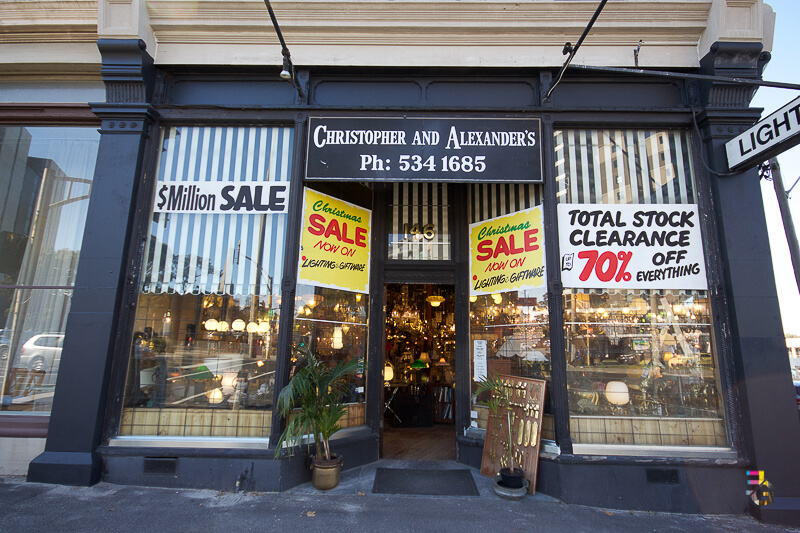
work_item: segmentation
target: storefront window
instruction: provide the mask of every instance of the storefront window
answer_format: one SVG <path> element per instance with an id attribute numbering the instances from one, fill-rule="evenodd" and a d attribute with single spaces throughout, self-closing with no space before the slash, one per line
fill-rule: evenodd
<path id="1" fill-rule="evenodd" d="M 473 392 L 476 388 L 476 364 L 480 375 L 485 361 L 485 375 L 506 375 L 547 380 L 549 389 L 551 362 L 549 323 L 549 312 L 546 296 L 546 283 L 537 289 L 514 290 L 485 295 L 474 295 L 470 297 L 470 351 L 472 364 Z M 541 186 L 517 184 L 482 184 L 470 186 L 469 194 L 470 220 L 472 224 L 532 208 L 541 204 Z M 548 394 L 545 399 L 542 439 L 554 440 L 552 415 Z M 489 415 L 487 406 L 474 402 L 473 410 L 478 416 L 472 423 L 485 430 Z M 502 253 L 497 258 L 506 258 Z"/>
<path id="2" fill-rule="evenodd" d="M 0 367 L 2 374 L 0 393 L 3 411 L 28 411 L 46 413 L 50 412 L 60 360 L 66 322 L 70 307 L 99 142 L 99 134 L 95 128 L 2 126 L 0 132 Z"/>
<path id="3" fill-rule="evenodd" d="M 271 427 L 287 214 L 280 212 L 288 190 L 293 132 L 290 128 L 264 127 L 181 127 L 164 129 L 150 233 L 146 246 L 128 372 L 120 434 L 158 436 L 269 437 Z"/>
<path id="4" fill-rule="evenodd" d="M 388 240 L 388 259 L 419 260 L 447 260 L 451 259 L 450 244 L 450 235 L 448 215 L 448 184 L 424 183 L 394 183 L 393 187 L 392 206 L 392 225 Z"/>
<path id="5" fill-rule="evenodd" d="M 341 428 L 359 426 L 365 424 L 365 370 L 367 350 L 367 314 L 370 295 L 342 290 L 304 285 L 298 285 L 295 300 L 295 316 L 292 342 L 294 349 L 291 360 L 292 366 L 302 362 L 304 351 L 310 351 L 331 367 L 343 360 L 358 359 L 359 363 L 356 373 L 347 377 L 346 412 L 339 424 Z"/>
<path id="6" fill-rule="evenodd" d="M 708 297 L 688 134 L 684 131 L 604 130 L 566 130 L 555 132 L 556 168 L 559 205 L 559 230 L 562 277 L 564 281 L 564 320 L 571 436 L 575 444 L 605 444 L 728 447 L 719 387 L 712 318 Z"/>

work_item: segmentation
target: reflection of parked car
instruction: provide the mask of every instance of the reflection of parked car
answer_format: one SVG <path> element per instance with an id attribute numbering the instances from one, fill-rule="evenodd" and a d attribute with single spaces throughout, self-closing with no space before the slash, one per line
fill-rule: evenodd
<path id="1" fill-rule="evenodd" d="M 64 335 L 57 333 L 46 333 L 37 335 L 31 338 L 23 344 L 20 354 L 15 366 L 29 370 L 34 370 L 38 371 L 43 370 L 48 371 L 55 370 L 60 360 Z"/>
<path id="2" fill-rule="evenodd" d="M 636 364 L 640 362 L 640 358 L 638 354 L 634 353 L 624 353 L 617 356 L 617 361 L 621 364 Z"/>

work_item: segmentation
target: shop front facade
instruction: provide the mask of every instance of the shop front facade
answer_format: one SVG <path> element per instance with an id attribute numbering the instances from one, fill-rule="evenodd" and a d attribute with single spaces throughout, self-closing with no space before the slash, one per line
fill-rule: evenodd
<path id="1" fill-rule="evenodd" d="M 193 56 L 177 36 L 163 2 L 142 2 L 151 24 L 134 36 L 106 31 L 97 42 L 105 97 L 85 106 L 100 126 L 94 137 L 60 127 L 95 150 L 73 167 L 55 155 L 67 192 L 49 192 L 44 170 L 29 201 L 43 231 L 17 224 L 11 233 L 42 236 L 20 252 L 7 306 L 12 356 L 4 388 L 9 410 L 49 413 L 44 450 L 29 463 L 28 480 L 83 485 L 97 482 L 267 491 L 282 490 L 309 480 L 305 454 L 275 450 L 284 422 L 273 405 L 307 349 L 331 364 L 354 357 L 360 364 L 347 383 L 346 412 L 333 445 L 349 469 L 388 457 L 409 458 L 395 439 L 410 428 L 447 457 L 478 469 L 487 433 L 487 407 L 473 396 L 480 377 L 493 374 L 546 380 L 537 490 L 566 501 L 604 507 L 733 514 L 751 507 L 768 519 L 789 520 L 800 491 L 793 471 L 799 437 L 756 170 L 729 175 L 723 144 L 755 121 L 761 110 L 748 108 L 752 87 L 680 77 L 681 66 L 708 75 L 760 78 L 766 37 L 711 39 L 708 27 L 694 41 L 704 48 L 693 63 L 664 54 L 652 63 L 674 69 L 670 76 L 590 71 L 567 74 L 552 91 L 557 63 L 471 67 L 437 52 L 435 61 L 359 55 L 350 66 L 318 58 L 297 71 L 297 85 L 279 78 L 279 68 Z M 774 489 L 772 506 L 755 506 L 745 493 L 752 470 L 761 471 Z M 58 255 L 71 234 L 74 267 L 48 267 L 41 257 Z M 39 365 L 20 363 L 38 341 L 57 343 Z M 45 201 L 52 212 L 85 202 L 79 226 L 73 213 L 41 218 Z M 36 291 L 72 294 L 61 303 L 25 296 Z M 58 323 L 24 325 L 28 317 L 57 317 Z M 706 6 L 705 17 L 733 9 Z M 755 1 L 759 16 L 768 21 L 768 8 Z"/>

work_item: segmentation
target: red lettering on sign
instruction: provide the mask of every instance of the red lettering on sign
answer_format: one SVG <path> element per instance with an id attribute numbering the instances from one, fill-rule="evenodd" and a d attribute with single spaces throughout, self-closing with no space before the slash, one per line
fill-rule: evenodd
<path id="1" fill-rule="evenodd" d="M 323 234 L 325 230 L 324 223 L 325 219 L 322 215 L 316 214 L 312 214 L 309 218 L 309 222 L 310 226 L 308 230 L 311 234 L 319 236 Z"/>

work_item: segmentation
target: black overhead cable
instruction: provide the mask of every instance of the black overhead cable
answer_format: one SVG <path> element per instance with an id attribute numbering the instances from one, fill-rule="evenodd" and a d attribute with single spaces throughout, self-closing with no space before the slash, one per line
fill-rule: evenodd
<path id="1" fill-rule="evenodd" d="M 765 81 L 753 78 L 742 78 L 697 74 L 651 70 L 647 70 L 634 68 L 593 66 L 585 65 L 570 65 L 570 68 L 575 69 L 614 73 L 643 75 L 647 76 L 664 77 L 680 79 L 693 79 L 707 81 L 711 81 L 769 87 L 785 89 L 800 90 L 800 84 Z"/>
<path id="2" fill-rule="evenodd" d="M 570 54 L 558 73 L 553 83 L 544 98 L 544 100 L 548 100 L 551 94 L 560 81 L 566 69 L 572 60 L 597 19 L 608 0 L 601 0 L 601 1 L 594 14 L 574 47 L 568 41 L 563 48 L 563 54 L 565 55 Z"/>
<path id="3" fill-rule="evenodd" d="M 288 72 L 290 81 L 296 88 L 301 98 L 305 97 L 304 91 L 297 79 L 295 69 L 291 59 L 290 51 L 289 50 L 284 39 L 272 7 L 269 0 L 264 0 L 265 4 L 267 8 L 273 25 L 280 42 L 282 48 L 283 62 L 283 71 Z"/>

